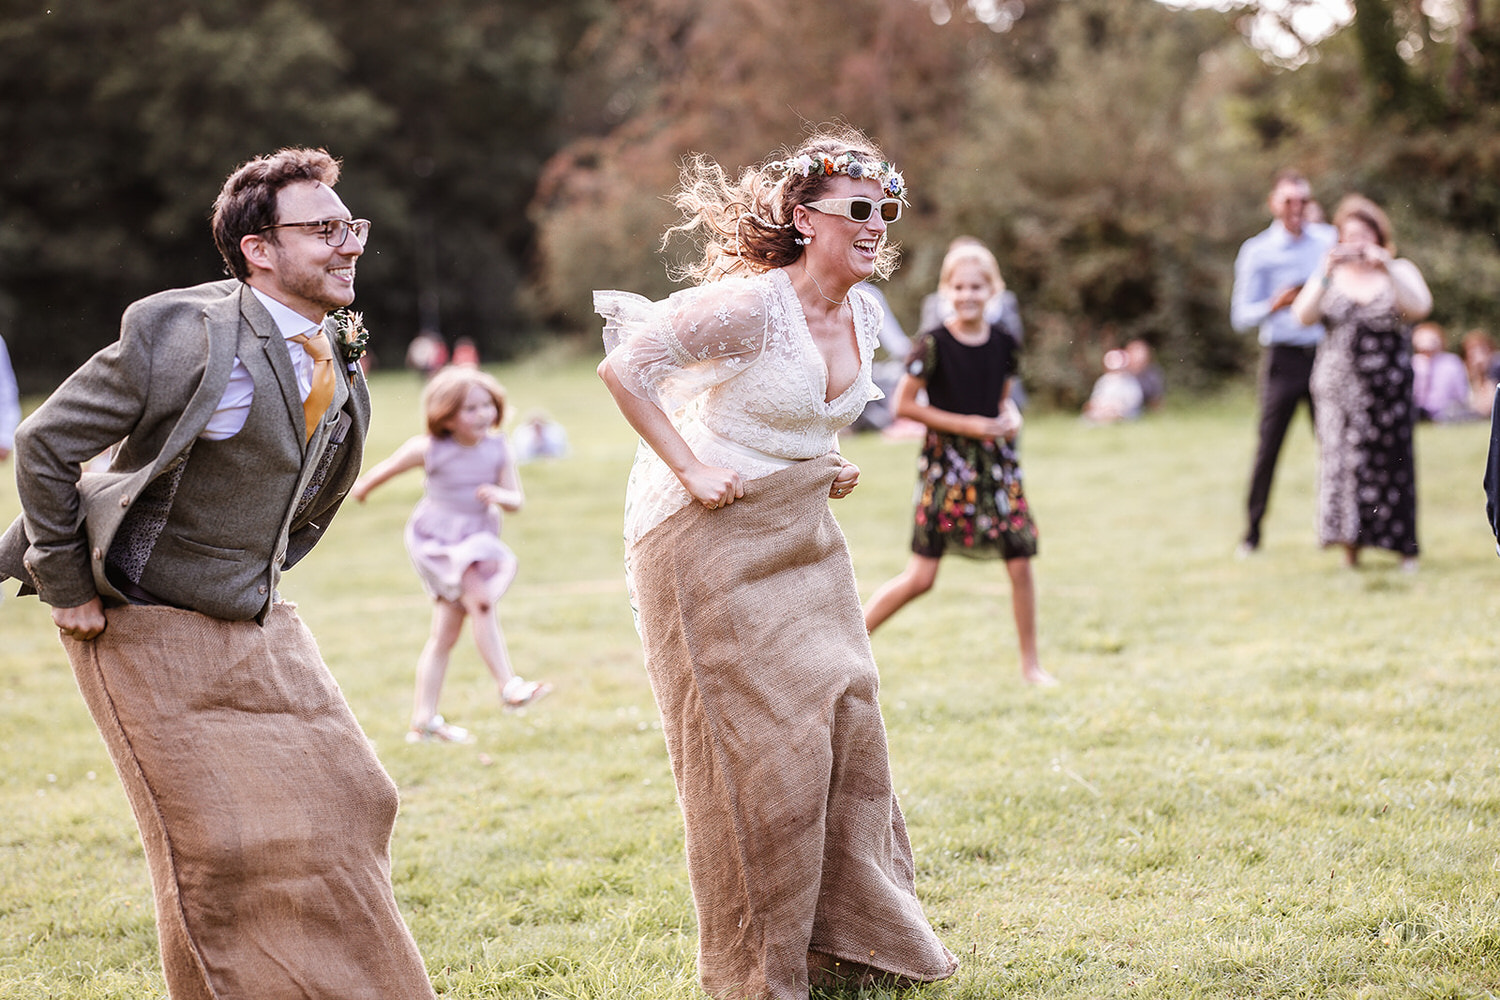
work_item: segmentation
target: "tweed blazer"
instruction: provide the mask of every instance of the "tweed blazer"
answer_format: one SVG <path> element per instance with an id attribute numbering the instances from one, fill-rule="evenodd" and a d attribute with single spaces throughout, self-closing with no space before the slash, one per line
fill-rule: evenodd
<path id="1" fill-rule="evenodd" d="M 120 338 L 85 362 L 18 428 L 16 455 L 22 514 L 0 539 L 0 575 L 22 579 L 24 593 L 34 592 L 54 607 L 76 607 L 98 596 L 125 601 L 106 576 L 104 556 L 133 504 L 153 481 L 183 462 L 220 402 L 227 387 L 243 325 L 264 348 L 288 399 L 289 416 L 285 433 L 301 443 L 305 434 L 293 367 L 278 326 L 247 286 L 235 279 L 162 292 L 132 304 L 122 318 Z M 348 430 L 313 502 L 288 526 L 282 569 L 292 566 L 317 543 L 358 475 L 371 404 L 362 374 L 355 364 L 346 380 L 342 412 L 348 416 Z M 240 511 L 247 527 L 264 519 L 251 497 L 224 505 L 226 518 Z M 82 465 L 111 446 L 116 449 L 107 473 L 80 473 Z"/>

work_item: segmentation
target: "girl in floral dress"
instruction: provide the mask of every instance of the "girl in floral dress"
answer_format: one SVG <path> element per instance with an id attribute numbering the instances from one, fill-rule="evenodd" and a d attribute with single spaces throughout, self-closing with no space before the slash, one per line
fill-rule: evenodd
<path id="1" fill-rule="evenodd" d="M 1008 382 L 1015 372 L 1017 342 L 1000 327 L 985 321 L 985 304 L 1003 288 L 997 262 L 987 247 L 965 242 L 948 251 L 940 271 L 940 290 L 952 309 L 943 326 L 924 332 L 908 361 L 907 370 L 896 390 L 895 413 L 929 427 L 919 461 L 912 555 L 904 571 L 878 589 L 863 608 L 867 630 L 872 632 L 905 604 L 933 588 L 941 556 L 948 550 L 974 558 L 1004 559 L 1009 575 L 1024 681 L 1042 686 L 1057 682 L 1039 663 L 1036 639 L 1036 595 L 1030 560 L 1037 552 L 1037 532 L 1024 491 L 1013 440 L 1021 425 L 1020 413 L 1008 397 Z"/>

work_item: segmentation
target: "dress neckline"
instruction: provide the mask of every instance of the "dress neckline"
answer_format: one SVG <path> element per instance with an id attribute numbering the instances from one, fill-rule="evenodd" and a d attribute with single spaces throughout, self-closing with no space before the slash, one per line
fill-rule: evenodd
<path id="1" fill-rule="evenodd" d="M 995 335 L 995 329 L 993 325 L 987 324 L 982 340 L 972 341 L 960 336 L 945 323 L 939 328 L 956 344 L 965 348 L 974 349 L 988 346 Z"/>
<path id="2" fill-rule="evenodd" d="M 1363 310 L 1378 306 L 1385 307 L 1387 299 L 1394 303 L 1394 284 L 1389 280 L 1383 285 L 1368 299 L 1360 299 L 1350 294 L 1342 284 L 1336 280 L 1330 283 L 1330 291 L 1335 293 L 1354 308 Z"/>
<path id="3" fill-rule="evenodd" d="M 865 374 L 865 357 L 857 320 L 855 316 L 857 309 L 854 287 L 850 289 L 848 301 L 858 363 L 857 370 L 849 385 L 832 399 L 827 397 L 830 389 L 828 364 L 812 335 L 795 288 L 784 268 L 778 268 L 775 273 L 779 276 L 782 294 L 794 316 L 793 323 L 806 347 L 817 360 L 822 384 L 814 387 L 816 397 L 825 410 L 830 410 L 857 388 Z"/>

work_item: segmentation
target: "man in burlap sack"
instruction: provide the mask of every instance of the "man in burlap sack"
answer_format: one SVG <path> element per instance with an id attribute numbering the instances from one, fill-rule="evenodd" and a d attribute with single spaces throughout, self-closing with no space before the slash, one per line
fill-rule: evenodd
<path id="1" fill-rule="evenodd" d="M 429 998 L 435 995 L 391 891 L 389 849 L 398 797 L 293 606 L 278 596 L 280 575 L 314 547 L 357 476 L 369 418 L 369 393 L 356 361 L 363 331 L 328 314 L 353 302 L 355 269 L 370 229 L 333 192 L 340 165 L 323 150 L 287 149 L 246 162 L 227 179 L 213 209 L 213 235 L 234 279 L 157 293 L 127 308 L 118 340 L 92 357 L 20 426 L 15 450 L 22 515 L 0 540 L 0 570 L 50 606 L 77 680 L 130 800 L 150 868 L 165 978 L 173 1000 L 208 998 Z M 108 470 L 82 473 L 83 464 L 112 448 Z"/>

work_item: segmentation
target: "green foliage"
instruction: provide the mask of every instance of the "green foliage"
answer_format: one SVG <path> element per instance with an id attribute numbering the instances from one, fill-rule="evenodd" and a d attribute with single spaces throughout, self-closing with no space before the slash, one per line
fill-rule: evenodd
<path id="1" fill-rule="evenodd" d="M 1286 5 L 1220 4 L 1236 13 L 1170 9 L 1149 0 L 1049 2 L 983 5 L 931 0 L 910 5 L 928 17 L 903 23 L 899 39 L 823 31 L 819 13 L 778 0 L 736 13 L 700 11 L 670 0 L 640 0 L 625 6 L 661 15 L 638 23 L 623 17 L 615 50 L 634 56 L 624 67 L 600 69 L 623 100 L 623 120 L 604 137 L 573 144 L 555 159 L 536 207 L 541 252 L 538 287 L 544 305 L 571 324 L 587 314 L 590 289 L 618 284 L 656 296 L 668 289 L 652 239 L 681 155 L 706 150 L 732 168 L 752 162 L 795 135 L 795 118 L 822 120 L 825 95 L 836 94 L 835 113 L 871 131 L 901 164 L 912 186 L 913 207 L 895 232 L 906 261 L 886 290 L 899 318 L 911 324 L 950 238 L 968 232 L 994 245 L 1029 330 L 1027 370 L 1040 399 L 1071 408 L 1089 391 L 1104 348 L 1137 335 L 1153 343 L 1178 388 L 1206 392 L 1250 366 L 1255 345 L 1227 328 L 1231 262 L 1240 242 L 1266 224 L 1264 197 L 1277 168 L 1300 165 L 1329 209 L 1348 191 L 1360 190 L 1382 201 L 1395 219 L 1403 248 L 1427 272 L 1437 299 L 1435 318 L 1454 329 L 1500 325 L 1500 309 L 1487 293 L 1496 276 L 1495 112 L 1488 60 L 1495 29 L 1483 17 L 1463 31 L 1405 2 L 1362 0 L 1354 26 L 1301 53 L 1295 73 L 1262 60 L 1238 38 L 1251 13 L 1275 20 Z M 876 107 L 838 88 L 858 75 L 862 45 L 892 53 L 871 85 Z M 804 26 L 791 70 L 782 36 L 760 48 L 748 20 L 771 17 Z M 889 15 L 857 4 L 840 12 L 867 32 Z"/>
<path id="2" fill-rule="evenodd" d="M 969 44 L 986 48 L 985 30 L 964 22 L 936 25 L 923 4 L 864 0 L 837 5 L 811 5 L 782 0 L 753 4 L 700 4 L 669 0 L 633 0 L 621 3 L 598 36 L 601 81 L 589 82 L 625 117 L 604 135 L 582 138 L 561 151 L 545 173 L 534 208 L 539 238 L 538 299 L 546 314 L 575 327 L 588 324 L 593 288 L 623 287 L 657 296 L 669 289 L 657 242 L 676 214 L 668 203 L 684 155 L 704 152 L 735 173 L 800 140 L 803 125 L 843 120 L 869 130 L 909 178 L 938 178 L 963 127 L 961 94 Z M 913 247 L 947 235 L 931 233 L 922 217 L 938 185 L 925 179 L 912 188 L 915 207 L 894 237 Z M 914 309 L 923 290 L 896 288 L 900 306 Z"/>
<path id="3" fill-rule="evenodd" d="M 1071 3 L 1052 24 L 1053 60 L 1044 79 L 1020 79 L 998 67 L 976 78 L 968 104 L 967 136 L 936 194 L 937 210 L 957 230 L 975 233 L 995 247 L 1035 335 L 1028 339 L 1027 375 L 1053 401 L 1073 408 L 1089 394 L 1101 349 L 1144 336 L 1170 361 L 1184 387 L 1203 387 L 1239 369 L 1244 343 L 1224 329 L 1225 265 L 1242 233 L 1214 204 L 1225 183 L 1240 179 L 1211 150 L 1193 147 L 1213 137 L 1193 132 L 1190 100 L 1204 54 L 1226 39 L 1218 19 L 1193 19 L 1152 4 Z M 935 285 L 937 254 L 926 255 L 926 280 Z"/>
<path id="4" fill-rule="evenodd" d="M 1409 576 L 1375 553 L 1354 573 L 1312 542 L 1315 448 L 1300 420 L 1289 438 L 1260 555 L 1232 559 L 1254 439 L 1254 407 L 1244 391 L 1126 425 L 1095 429 L 1063 415 L 1031 416 L 1021 441 L 1028 488 L 1044 537 L 1037 565 L 1042 660 L 1064 683 L 1042 692 L 1020 684 L 1005 572 L 994 564 L 945 559 L 935 590 L 897 615 L 874 636 L 894 773 L 910 828 L 924 909 L 964 965 L 952 982 L 896 994 L 913 1000 L 1475 998 L 1500 991 L 1500 878 L 1495 861 L 1500 759 L 1493 723 L 1500 701 L 1493 679 L 1497 564 L 1477 488 L 1487 440 L 1483 424 L 1418 428 L 1422 570 Z M 397 899 L 445 998 L 696 998 L 694 921 L 672 779 L 620 574 L 620 508 L 635 439 L 593 374 L 594 344 L 497 370 L 519 415 L 545 407 L 571 431 L 573 457 L 522 468 L 528 505 L 504 525 L 521 573 L 499 610 L 519 670 L 556 683 L 556 693 L 523 713 L 504 713 L 467 637 L 456 650 L 441 708 L 479 737 L 471 747 L 405 744 L 414 663 L 431 616 L 401 546 L 401 526 L 422 489 L 414 472 L 350 507 L 286 585 L 403 796 L 392 854 Z M 7 596 L 0 619 L 0 998 L 145 1000 L 162 996 L 146 871 L 129 810 L 40 605 Z M 915 446 L 862 435 L 842 443 L 863 474 L 853 497 L 836 505 L 864 595 L 905 564 Z M 417 379 L 377 374 L 372 462 L 419 429 Z M 16 511 L 13 487 L 0 484 L 0 516 Z"/>
<path id="5" fill-rule="evenodd" d="M 186 284 L 223 276 L 205 218 L 229 166 L 259 152 L 294 143 L 321 144 L 330 134 L 344 139 L 342 153 L 357 152 L 391 121 L 364 94 L 343 91 L 339 64 L 347 60 L 330 35 L 295 5 L 277 3 L 230 27 L 213 24 L 214 4 L 191 11 L 174 11 L 171 5 L 70 4 L 7 21 L 0 39 L 0 88 L 6 95 L 0 142 L 6 149 L 26 151 L 0 179 L 0 286 L 9 301 L 0 316 L 19 369 L 66 371 L 113 337 L 120 310 L 129 299 L 170 284 Z"/>
<path id="6" fill-rule="evenodd" d="M 214 279 L 223 273 L 205 219 L 222 180 L 238 162 L 285 145 L 322 145 L 345 161 L 341 195 L 355 213 L 376 220 L 370 250 L 361 262 L 360 295 L 380 355 L 397 358 L 420 322 L 475 339 L 492 357 L 516 351 L 524 342 L 520 294 L 531 235 L 526 210 L 541 163 L 558 147 L 561 124 L 552 114 L 578 36 L 596 15 L 597 0 L 571 0 L 546 6 L 464 0 L 430 9 L 392 2 L 278 2 L 251 8 L 225 1 L 22 5 L 8 0 L 0 25 L 0 147 L 8 151 L 0 182 L 0 327 L 18 367 L 37 386 L 47 385 L 113 337 L 121 309 L 129 300 L 159 289 Z"/>
<path id="7" fill-rule="evenodd" d="M 322 15 L 335 25 L 341 42 L 357 55 L 349 79 L 392 110 L 395 125 L 368 159 L 349 168 L 350 179 L 367 172 L 376 188 L 399 192 L 391 241 L 396 257 L 384 262 L 389 270 L 360 285 L 361 302 L 372 299 L 377 314 L 399 322 L 393 344 L 401 346 L 417 324 L 474 339 L 488 355 L 510 355 L 527 346 L 528 323 L 523 294 L 532 233 L 526 210 L 543 163 L 561 143 L 567 124 L 555 114 L 578 38 L 598 16 L 598 0 L 577 0 L 545 5 L 470 1 L 431 8 L 389 0 L 372 3 L 342 3 Z"/>
<path id="8" fill-rule="evenodd" d="M 1363 68 L 1375 112 L 1382 113 L 1405 109 L 1413 99 L 1413 80 L 1407 65 L 1397 50 L 1398 34 L 1394 18 L 1393 4 L 1386 0 L 1353 0 L 1355 15 L 1353 27 L 1361 51 Z"/>
<path id="9" fill-rule="evenodd" d="M 848 32 L 822 31 L 819 16 L 784 0 L 773 0 L 777 20 L 806 22 L 797 66 L 786 72 L 780 47 L 737 79 L 707 90 L 680 88 L 684 70 L 677 65 L 608 138 L 576 144 L 558 156 L 536 207 L 543 258 L 538 282 L 552 308 L 571 319 L 586 314 L 590 289 L 618 283 L 656 296 L 667 289 L 648 223 L 671 217 L 658 202 L 642 207 L 642 189 L 664 198 L 674 186 L 676 162 L 689 150 L 709 152 L 734 170 L 797 138 L 795 120 L 781 110 L 815 123 L 827 117 L 825 95 L 834 94 L 833 112 L 871 131 L 911 179 L 913 207 L 892 235 L 905 250 L 905 262 L 886 290 L 899 318 L 911 325 L 921 298 L 933 288 L 944 247 L 957 234 L 975 234 L 995 246 L 1028 328 L 1028 377 L 1042 400 L 1071 407 L 1088 394 L 1104 348 L 1138 335 L 1154 343 L 1181 390 L 1207 389 L 1244 368 L 1250 345 L 1228 329 L 1229 266 L 1239 241 L 1265 224 L 1259 211 L 1269 171 L 1261 157 L 1236 155 L 1244 145 L 1207 103 L 1218 83 L 1204 67 L 1242 48 L 1231 24 L 1215 14 L 1173 12 L 1150 0 L 1030 4 L 1005 34 L 963 20 L 946 4 L 908 4 L 897 33 L 887 28 L 889 3 L 839 12 L 867 33 L 851 50 Z M 687 63 L 733 62 L 756 44 L 749 30 L 687 17 L 676 52 Z M 894 55 L 871 77 L 857 45 L 862 41 Z M 864 93 L 840 90 L 850 78 L 869 83 Z"/>
<path id="10" fill-rule="evenodd" d="M 1296 163 L 1313 179 L 1315 193 L 1330 211 L 1342 195 L 1355 190 L 1379 201 L 1392 217 L 1400 252 L 1418 262 L 1434 293 L 1433 319 L 1447 327 L 1452 343 L 1468 327 L 1500 329 L 1500 307 L 1489 292 L 1500 276 L 1500 228 L 1499 143 L 1496 138 L 1500 120 L 1484 54 L 1496 30 L 1493 10 L 1467 33 L 1438 31 L 1410 5 L 1371 1 L 1360 5 L 1355 27 L 1320 44 L 1309 63 L 1295 72 L 1236 81 L 1224 96 L 1233 116 L 1259 140 L 1255 155 L 1262 163 Z M 1406 53 L 1390 65 L 1381 53 L 1388 44 Z"/>
<path id="11" fill-rule="evenodd" d="M 906 260 L 886 289 L 899 318 L 911 326 L 949 239 L 970 232 L 994 244 L 1032 335 L 1030 369 L 1040 400 L 1072 407 L 1096 376 L 1103 347 L 1137 334 L 1153 342 L 1176 388 L 1206 392 L 1249 367 L 1254 345 L 1227 328 L 1230 266 L 1239 242 L 1265 225 L 1264 194 L 1276 167 L 1300 165 L 1327 206 L 1355 188 L 1382 200 L 1436 293 L 1436 317 L 1453 330 L 1500 326 L 1495 287 L 1500 147 L 1500 33 L 1493 4 L 1440 7 L 1397 0 L 1360 0 L 1354 25 L 1273 66 L 1246 45 L 1239 31 L 1314 1 L 1163 4 L 1150 0 L 1038 0 L 986 4 L 947 0 L 854 0 L 841 4 L 570 0 L 546 4 L 457 0 L 431 7 L 389 0 L 282 0 L 251 7 L 222 0 L 36 4 L 0 2 L 0 330 L 27 385 L 42 390 L 111 338 L 124 304 L 157 289 L 212 279 L 222 272 L 204 220 L 220 181 L 242 159 L 291 143 L 324 145 L 346 162 L 340 193 L 354 211 L 376 222 L 358 283 L 377 358 L 391 366 L 421 325 L 476 340 L 487 357 L 508 357 L 537 346 L 537 328 L 591 329 L 591 290 L 619 286 L 658 296 L 671 288 L 656 241 L 673 217 L 667 198 L 683 154 L 703 151 L 735 170 L 797 139 L 803 124 L 843 120 L 870 131 L 907 173 L 914 202 L 895 234 Z"/>

